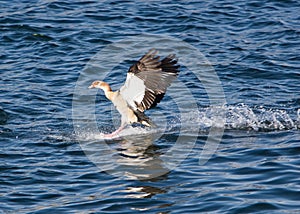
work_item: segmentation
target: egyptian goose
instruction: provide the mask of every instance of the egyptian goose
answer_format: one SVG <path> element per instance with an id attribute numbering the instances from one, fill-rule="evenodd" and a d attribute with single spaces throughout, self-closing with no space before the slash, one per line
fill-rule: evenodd
<path id="1" fill-rule="evenodd" d="M 106 96 L 114 105 L 121 115 L 121 126 L 115 131 L 113 133 L 104 135 L 106 137 L 111 138 L 117 135 L 127 124 L 140 123 L 146 126 L 152 126 L 153 124 L 149 118 L 143 112 L 156 106 L 161 101 L 165 94 L 167 89 L 178 74 L 180 66 L 177 63 L 177 59 L 175 59 L 175 54 L 170 54 L 162 60 L 160 60 L 160 56 L 157 56 L 158 51 L 152 49 L 139 59 L 139 61 L 131 66 L 128 71 L 125 83 L 118 91 L 112 91 L 111 87 L 106 82 L 95 80 L 88 88 L 98 88 L 103 90 Z"/>

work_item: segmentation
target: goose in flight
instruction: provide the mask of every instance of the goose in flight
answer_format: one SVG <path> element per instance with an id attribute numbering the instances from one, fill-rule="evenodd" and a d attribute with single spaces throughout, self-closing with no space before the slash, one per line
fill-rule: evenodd
<path id="1" fill-rule="evenodd" d="M 93 82 L 88 88 L 98 88 L 103 90 L 106 96 L 114 105 L 120 114 L 121 116 L 121 126 L 115 131 L 110 134 L 103 135 L 108 138 L 111 138 L 117 135 L 127 124 L 140 123 L 149 127 L 153 125 L 152 121 L 143 112 L 156 106 L 161 101 L 165 94 L 167 89 L 178 74 L 180 66 L 177 63 L 177 59 L 175 58 L 175 54 L 171 54 L 160 61 L 160 56 L 157 56 L 158 51 L 151 49 L 134 64 L 129 68 L 126 80 L 123 86 L 118 91 L 112 91 L 112 90 L 108 83 L 98 80 Z"/>

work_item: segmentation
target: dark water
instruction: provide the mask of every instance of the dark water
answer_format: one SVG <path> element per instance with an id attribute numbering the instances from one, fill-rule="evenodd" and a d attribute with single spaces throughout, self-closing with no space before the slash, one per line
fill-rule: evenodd
<path id="1" fill-rule="evenodd" d="M 156 213 L 300 213 L 300 109 L 300 5 L 299 1 L 268 0 L 262 1 L 112 1 L 25 1 L 1 1 L 0 16 L 0 79 L 0 147 L 0 207 L 1 213 L 135 213 L 139 212 Z M 196 106 L 191 107 L 192 101 L 186 97 L 181 87 L 175 84 L 166 98 L 156 109 L 147 113 L 162 127 L 152 130 L 135 127 L 127 128 L 120 139 L 104 141 L 90 127 L 89 118 L 74 119 L 74 104 L 94 102 L 96 92 L 77 93 L 76 86 L 83 75 L 86 81 L 85 88 L 98 74 L 98 69 L 88 66 L 91 59 L 105 48 L 129 37 L 144 38 L 143 34 L 149 37 L 167 36 L 190 45 L 203 54 L 212 65 L 216 72 L 224 91 L 227 104 L 211 107 L 204 81 L 200 82 L 184 63 L 186 58 L 196 60 L 191 53 L 177 47 L 161 46 L 151 40 L 143 41 L 146 47 L 166 48 L 176 53 L 182 63 L 182 71 L 178 81 L 190 90 Z M 83 115 L 88 115 L 96 109 L 95 117 L 100 133 L 114 130 L 114 123 L 118 123 L 118 115 L 99 91 L 96 98 L 97 106 L 81 105 Z M 114 50 L 121 55 L 136 52 L 131 58 L 117 62 L 105 79 L 116 89 L 124 79 L 127 69 L 143 52 L 129 43 Z M 223 131 L 212 132 L 212 128 L 222 129 L 222 123 L 214 119 L 222 111 L 225 131 L 218 145 L 218 137 Z M 209 151 L 212 156 L 207 156 L 208 162 L 200 162 L 204 151 Z M 85 121 L 85 128 L 76 128 L 76 120 Z M 180 105 L 187 111 L 180 112 Z M 109 59 L 100 66 L 108 65 Z M 203 71 L 200 65 L 199 72 Z"/>

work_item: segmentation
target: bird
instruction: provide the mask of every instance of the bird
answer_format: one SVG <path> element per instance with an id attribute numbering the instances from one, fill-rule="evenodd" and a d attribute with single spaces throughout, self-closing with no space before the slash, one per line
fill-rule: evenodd
<path id="1" fill-rule="evenodd" d="M 140 59 L 129 68 L 127 74 L 125 82 L 123 86 L 121 86 L 119 90 L 113 91 L 108 83 L 100 80 L 93 81 L 91 85 L 87 88 L 92 89 L 94 88 L 103 90 L 106 98 L 112 102 L 121 116 L 121 125 L 117 130 L 109 134 L 102 134 L 108 138 L 112 138 L 116 136 L 129 124 L 139 123 L 148 127 L 152 127 L 156 125 L 151 121 L 149 117 L 143 113 L 147 110 L 153 108 L 162 100 L 168 88 L 177 77 L 180 71 L 180 66 L 175 54 L 170 54 L 161 60 L 156 49 L 151 49 L 146 53 Z"/>

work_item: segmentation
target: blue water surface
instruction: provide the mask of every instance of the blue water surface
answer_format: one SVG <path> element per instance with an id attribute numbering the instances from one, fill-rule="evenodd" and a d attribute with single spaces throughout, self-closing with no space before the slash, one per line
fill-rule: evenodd
<path id="1" fill-rule="evenodd" d="M 58 1 L 54 0 L 26 1 L 0 1 L 0 148 L 0 213 L 206 213 L 300 213 L 300 131 L 300 2 L 296 0 L 204 1 L 159 1 L 155 0 L 125 1 Z M 88 114 L 96 110 L 93 119 L 97 121 L 97 132 L 112 132 L 120 117 L 101 92 L 85 92 L 76 98 L 76 85 L 80 77 L 85 76 L 86 89 L 100 70 L 88 67 L 90 60 L 107 47 L 129 37 L 140 38 L 140 35 L 169 37 L 187 43 L 203 54 L 215 70 L 223 89 L 226 104 L 212 107 L 203 81 L 199 81 L 186 65 L 182 65 L 178 81 L 191 91 L 197 107 L 191 109 L 191 99 L 187 97 L 182 88 L 175 84 L 162 102 L 147 114 L 161 127 L 153 130 L 140 127 L 127 127 L 120 138 L 107 141 L 102 139 L 87 126 L 80 130 L 74 122 L 74 102 L 93 103 L 96 99 L 96 105 L 83 105 L 81 112 Z M 119 62 L 109 72 L 105 79 L 116 89 L 123 83 L 128 67 L 145 52 L 128 43 L 115 49 L 124 56 L 133 50 L 140 54 Z M 179 64 L 183 58 L 195 60 L 190 52 L 183 54 L 178 47 L 165 47 L 145 41 L 146 46 L 171 50 L 178 54 Z M 221 142 L 207 146 L 207 141 L 214 127 L 224 130 Z M 213 148 L 207 162 L 199 162 L 200 153 L 207 150 L 206 146 Z M 174 159 L 163 158 L 175 145 L 180 148 L 169 153 L 176 154 Z M 221 112 L 225 121 L 224 126 L 214 119 Z M 91 124 L 89 120 L 79 120 L 85 124 Z M 180 106 L 184 106 L 185 112 L 180 111 Z"/>

